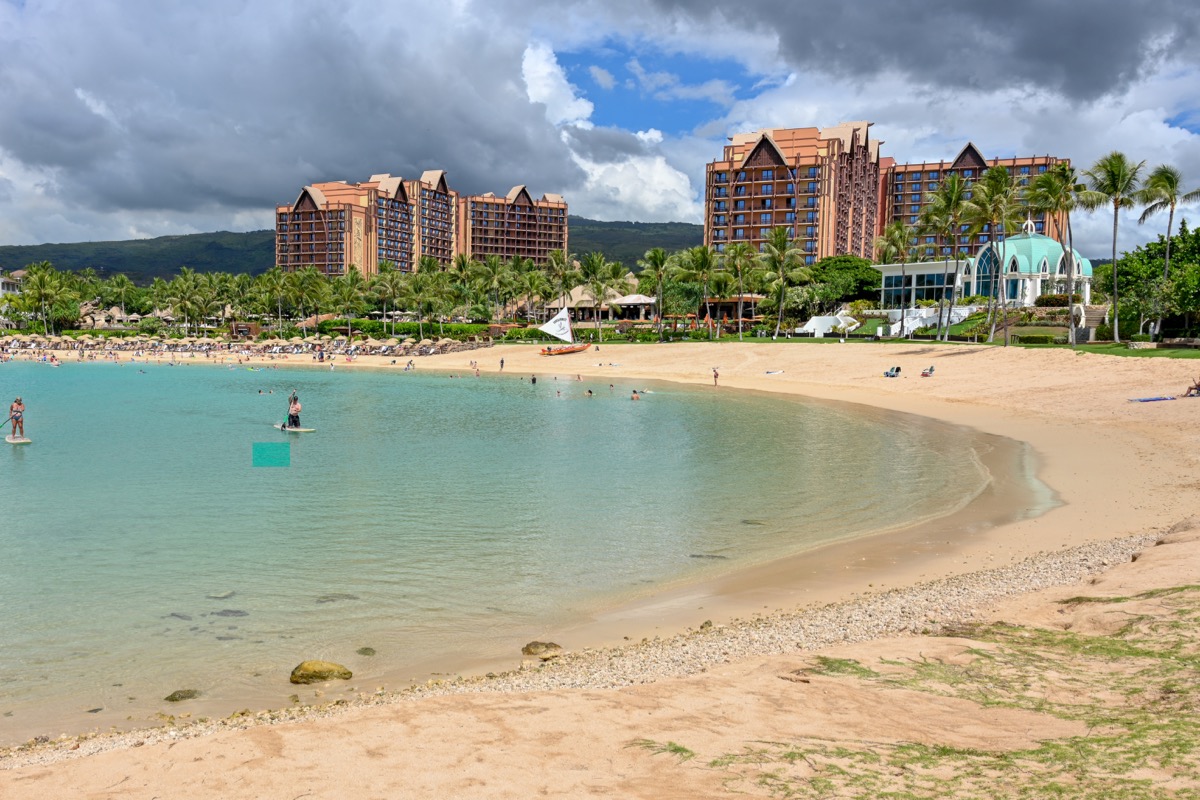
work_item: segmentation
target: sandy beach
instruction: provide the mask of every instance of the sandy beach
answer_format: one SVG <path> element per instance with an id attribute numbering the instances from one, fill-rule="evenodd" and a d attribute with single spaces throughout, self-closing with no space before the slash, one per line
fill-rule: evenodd
<path id="1" fill-rule="evenodd" d="M 1135 599 L 1143 616 L 1168 613 L 1136 598 L 1143 592 L 1196 583 L 1200 564 L 1199 400 L 1133 403 L 1130 398 L 1180 394 L 1200 371 L 1197 360 L 1100 356 L 1055 350 L 900 343 L 746 343 L 605 346 L 581 354 L 544 359 L 534 347 L 506 346 L 416 359 L 417 368 L 469 376 L 468 361 L 515 379 L 559 377 L 564 394 L 612 384 L 626 394 L 652 380 L 693 384 L 714 392 L 754 391 L 797 395 L 925 416 L 1026 444 L 1035 452 L 1038 474 L 1060 503 L 1045 514 L 996 526 L 982 504 L 913 531 L 891 533 L 780 561 L 606 611 L 577 630 L 551 632 L 570 654 L 489 679 L 475 678 L 328 707 L 245 715 L 232 720 L 32 745 L 0 754 L 0 793 L 5 797 L 442 797 L 601 796 L 669 798 L 783 794 L 782 779 L 810 789 L 823 770 L 845 765 L 813 743 L 854 745 L 889 754 L 904 742 L 990 752 L 1025 751 L 1043 741 L 1089 735 L 1089 725 L 1017 703 L 992 704 L 946 691 L 920 691 L 879 666 L 847 677 L 828 665 L 933 662 L 952 668 L 1005 648 L 989 621 L 1063 631 L 1111 633 L 1124 609 L 1059 602 L 1089 593 Z M 1198 784 L 1169 764 L 1138 772 L 1153 785 L 1195 790 Z M 787 743 L 806 757 L 736 757 L 765 743 Z M 335 368 L 401 370 L 388 357 L 368 357 Z M 908 777 L 882 777 L 876 787 L 907 786 Z M 295 355 L 280 366 L 317 367 Z M 899 365 L 901 378 L 882 378 L 883 370 Z M 970 535 L 938 536 L 971 525 Z"/>

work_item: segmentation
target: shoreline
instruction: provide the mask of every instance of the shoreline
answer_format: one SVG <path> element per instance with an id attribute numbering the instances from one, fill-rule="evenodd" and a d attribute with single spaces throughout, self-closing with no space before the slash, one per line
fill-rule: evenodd
<path id="1" fill-rule="evenodd" d="M 1129 396 L 1166 391 L 1191 379 L 1188 361 L 1125 359 L 1064 352 L 952 346 L 748 344 L 645 345 L 605 348 L 604 356 L 618 355 L 623 365 L 587 366 L 574 359 L 559 372 L 533 349 L 511 346 L 421 358 L 420 367 L 449 371 L 464 370 L 468 357 L 487 358 L 493 373 L 499 357 L 507 359 L 506 372 L 577 374 L 608 380 L 663 380 L 701 385 L 711 380 L 708 361 L 720 357 L 722 388 L 797 394 L 917 414 L 1031 444 L 1043 459 L 1038 472 L 1064 503 L 1038 517 L 984 530 L 961 550 L 879 567 L 888 580 L 881 596 L 860 574 L 833 590 L 844 603 L 869 603 L 907 586 L 924 585 L 934 594 L 950 592 L 956 575 L 992 575 L 983 568 L 1002 570 L 1040 553 L 1033 575 L 1066 549 L 1090 568 L 1136 550 L 1186 516 L 1185 510 L 1196 507 L 1197 483 L 1188 479 L 1195 464 L 1190 439 L 1178 450 L 1180 433 L 1196 412 L 1186 402 L 1145 405 L 1125 403 Z M 798 598 L 777 582 L 789 567 L 773 561 L 762 573 L 711 587 L 713 597 L 760 593 L 777 607 L 796 609 Z M 895 361 L 915 376 L 927 360 L 938 364 L 937 379 L 881 381 L 877 376 Z M 1105 470 L 1124 467 L 1134 457 L 1144 468 L 1123 476 L 1117 488 L 1102 480 Z M 153 730 L 88 738 L 120 748 L 119 738 L 140 737 L 148 743 Z M 35 751 L 63 758 L 92 752 L 90 746 L 74 751 L 46 744 Z M 610 650 L 568 655 L 559 663 L 566 666 L 582 659 L 612 660 Z M 0 754 L 0 767 L 16 769 L 36 752 Z M 755 633 L 762 620 L 730 621 L 741 636 Z M 370 362 L 367 357 L 339 369 L 400 368 Z M 823 599 L 805 597 L 803 611 L 769 612 L 809 614 Z M 292 711 L 265 712 L 264 723 L 292 717 Z M 553 676 L 564 668 L 556 664 L 531 673 Z M 1069 408 L 1073 413 L 1058 419 L 1044 409 Z M 689 633 L 666 640 L 687 649 Z M 508 693 L 544 687 L 491 687 Z M 992 602 L 994 596 L 979 596 L 970 601 L 975 606 Z M 1077 564 L 1061 581 L 1082 578 Z M 634 660 L 647 660 L 633 651 L 644 645 L 625 645 Z M 955 360 L 982 362 L 959 371 Z M 188 732 L 165 730 L 162 736 L 187 737 Z M 467 678 L 472 692 L 486 682 Z M 295 361 L 267 363 L 306 367 Z M 566 680 L 553 684 L 560 687 L 576 685 Z M 1038 587 L 1012 588 L 1018 594 Z M 323 717 L 319 709 L 301 713 Z M 727 630 L 723 622 L 709 630 Z M 1028 583 L 1026 576 L 1008 582 Z M 782 374 L 766 375 L 780 366 Z M 404 692 L 392 704 L 405 701 Z"/>

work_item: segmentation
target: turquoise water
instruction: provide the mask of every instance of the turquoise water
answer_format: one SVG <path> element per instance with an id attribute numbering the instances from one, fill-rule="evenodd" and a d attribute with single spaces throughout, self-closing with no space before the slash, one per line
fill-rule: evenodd
<path id="1" fill-rule="evenodd" d="M 535 387 L 513 375 L 476 379 L 417 373 L 231 369 L 194 362 L 183 365 L 0 365 L 0 401 L 23 395 L 30 445 L 0 452 L 0 740 L 148 720 L 156 710 L 179 712 L 160 699 L 177 688 L 199 688 L 213 711 L 227 713 L 255 702 L 286 705 L 289 669 L 304 658 L 326 658 L 350 665 L 364 681 L 399 676 L 425 679 L 431 668 L 500 652 L 516 655 L 521 644 L 602 607 L 681 581 L 732 569 L 949 510 L 980 491 L 987 476 L 961 432 L 914 418 L 780 398 L 659 386 L 640 403 L 629 401 L 630 382 L 540 380 Z M 271 428 L 285 416 L 287 393 L 295 387 L 304 405 L 302 421 L 317 432 L 291 437 Z M 255 443 L 287 443 L 288 467 L 253 467 Z M 372 658 L 354 653 L 365 645 L 378 651 Z"/>

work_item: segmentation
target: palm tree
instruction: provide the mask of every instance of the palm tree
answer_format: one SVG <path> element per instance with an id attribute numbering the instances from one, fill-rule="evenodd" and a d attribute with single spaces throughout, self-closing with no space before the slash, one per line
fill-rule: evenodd
<path id="1" fill-rule="evenodd" d="M 580 282 L 580 274 L 571 255 L 561 250 L 553 250 L 548 253 L 545 270 L 550 281 L 552 290 L 556 296 L 565 295 Z"/>
<path id="2" fill-rule="evenodd" d="M 675 277 L 684 281 L 701 284 L 706 312 L 706 320 L 710 340 L 713 336 L 713 324 L 709 294 L 709 287 L 717 273 L 721 268 L 714 251 L 706 246 L 700 245 L 688 249 L 683 252 L 674 272 Z"/>
<path id="3" fill-rule="evenodd" d="M 385 319 L 387 319 L 389 305 L 394 309 L 405 293 L 405 274 L 397 270 L 390 269 L 381 271 L 375 275 L 372 281 L 372 289 L 374 293 L 384 304 Z M 391 335 L 395 336 L 395 312 L 391 316 Z"/>
<path id="4" fill-rule="evenodd" d="M 319 310 L 328 288 L 327 278 L 315 267 L 310 265 L 288 275 L 291 285 L 290 294 L 294 299 L 299 311 L 302 321 L 305 317 L 305 312 L 310 308 L 314 309 L 314 315 L 319 323 Z"/>
<path id="5" fill-rule="evenodd" d="M 1075 169 L 1068 162 L 1059 162 L 1034 180 L 1029 196 L 1030 206 L 1055 220 L 1057 235 L 1067 261 L 1067 282 L 1066 289 L 1069 311 L 1068 340 L 1072 348 L 1076 346 L 1076 320 L 1074 314 L 1074 302 L 1076 267 L 1070 212 L 1083 204 L 1083 198 L 1088 192 L 1081 184 Z"/>
<path id="6" fill-rule="evenodd" d="M 663 285 L 670 269 L 668 255 L 663 248 L 656 247 L 646 251 L 642 259 L 637 262 L 641 269 L 641 275 L 650 279 L 655 286 L 656 298 L 656 311 L 658 318 L 658 332 L 660 343 L 663 337 Z"/>
<path id="7" fill-rule="evenodd" d="M 1182 175 L 1179 170 L 1164 163 L 1153 169 L 1136 197 L 1145 207 L 1139 219 L 1139 224 L 1144 224 L 1148 218 L 1163 210 L 1168 210 L 1168 222 L 1165 245 L 1163 280 L 1165 285 L 1169 278 L 1171 238 L 1173 229 L 1173 219 L 1177 204 L 1181 202 L 1188 203 L 1200 199 L 1200 188 L 1187 192 L 1181 191 Z M 1162 319 L 1161 314 L 1156 324 L 1156 331 L 1161 339 L 1162 329 Z"/>
<path id="8" fill-rule="evenodd" d="M 335 307 L 342 311 L 346 320 L 347 336 L 348 343 L 352 338 L 352 316 L 354 312 L 361 311 L 363 296 L 363 278 L 357 269 L 347 270 L 346 274 L 334 280 L 332 285 L 331 300 Z"/>
<path id="9" fill-rule="evenodd" d="M 516 292 L 525 298 L 525 315 L 527 320 L 533 316 L 533 304 L 535 299 L 540 302 L 545 300 L 550 290 L 549 280 L 544 272 L 536 268 L 526 270 L 517 274 L 515 278 L 514 285 Z"/>
<path id="10" fill-rule="evenodd" d="M 1112 260 L 1113 288 L 1113 330 L 1114 342 L 1120 343 L 1119 319 L 1118 266 L 1116 252 L 1120 208 L 1133 206 L 1138 197 L 1140 177 L 1145 161 L 1134 164 L 1122 152 L 1114 151 L 1102 157 L 1088 170 L 1083 173 L 1088 180 L 1090 190 L 1104 196 L 1104 201 L 1087 199 L 1088 207 L 1098 208 L 1105 202 L 1111 202 L 1113 210 Z"/>
<path id="11" fill-rule="evenodd" d="M 277 312 L 277 329 L 282 335 L 282 308 L 285 297 L 288 295 L 289 287 L 288 275 L 282 271 L 278 265 L 274 265 L 256 279 L 256 286 L 259 293 L 264 297 L 268 304 L 276 304 Z"/>
<path id="12" fill-rule="evenodd" d="M 474 283 L 484 295 L 490 297 L 493 303 L 493 309 L 492 318 L 495 319 L 501 305 L 501 297 L 511 282 L 512 277 L 507 263 L 498 256 L 493 254 L 486 257 L 483 262 L 477 262 L 474 275 Z"/>
<path id="13" fill-rule="evenodd" d="M 994 265 L 989 303 L 989 315 L 990 327 L 988 342 L 993 341 L 999 312 L 1003 314 L 1005 326 L 1005 343 L 1009 340 L 1007 324 L 1007 298 L 1005 270 L 1007 236 L 1019 225 L 1021 215 L 1026 207 L 1021 204 L 1021 190 L 1005 166 L 996 166 L 985 171 L 980 180 L 972 185 L 972 197 L 964 205 L 964 216 L 969 225 L 972 236 L 984 230 L 990 233 L 993 250 L 998 239 L 1000 244 L 998 262 Z M 977 267 L 982 258 L 976 258 Z"/>
<path id="14" fill-rule="evenodd" d="M 49 310 L 56 304 L 65 299 L 68 291 L 65 286 L 61 274 L 56 271 L 50 262 L 43 261 L 29 266 L 20 292 L 30 305 L 41 310 L 44 334 L 50 336 L 51 330 Z"/>
<path id="15" fill-rule="evenodd" d="M 939 302 L 938 334 L 948 341 L 950 325 L 958 276 L 959 250 L 958 238 L 966 204 L 970 195 L 972 183 L 956 172 L 946 175 L 934 193 L 926 197 L 927 205 L 924 213 L 926 220 L 932 227 L 945 235 L 952 249 L 954 260 L 953 278 L 948 270 L 944 271 L 942 296 Z M 949 304 L 943 325 L 942 307 L 945 301 L 949 292 Z"/>
<path id="16" fill-rule="evenodd" d="M 881 264 L 899 263 L 901 267 L 901 283 L 900 324 L 899 336 L 903 338 L 905 334 L 905 312 L 908 304 L 907 279 L 905 266 L 912 256 L 915 245 L 915 231 L 901 220 L 895 220 L 886 226 L 882 234 L 875 239 L 874 244 L 876 262 Z"/>
<path id="17" fill-rule="evenodd" d="M 812 272 L 800 265 L 801 250 L 797 242 L 791 238 L 789 227 L 780 226 L 769 231 L 760 256 L 760 260 L 766 273 L 765 279 L 778 288 L 779 309 L 775 337 L 780 334 L 789 280 L 807 280 Z"/>
<path id="18" fill-rule="evenodd" d="M 627 294 L 630 288 L 630 283 L 625 267 L 619 262 L 610 262 L 600 251 L 594 251 L 585 255 L 581 261 L 581 269 L 584 291 L 592 300 L 598 339 L 602 342 L 601 307 L 611 293 Z M 615 306 L 610 305 L 610 313 Z"/>
<path id="19" fill-rule="evenodd" d="M 751 247 L 746 242 L 737 242 L 728 246 L 723 253 L 724 268 L 735 278 L 738 297 L 737 312 L 739 341 L 743 340 L 743 330 L 745 279 L 755 267 L 756 255 Z"/>

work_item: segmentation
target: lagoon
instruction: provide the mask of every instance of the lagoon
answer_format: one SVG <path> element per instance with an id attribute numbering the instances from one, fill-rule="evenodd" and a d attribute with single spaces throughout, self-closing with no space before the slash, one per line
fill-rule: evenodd
<path id="1" fill-rule="evenodd" d="M 988 484 L 975 441 L 967 432 L 920 418 L 798 399 L 621 381 L 528 380 L 528 376 L 452 377 L 448 374 L 236 368 L 187 361 L 181 366 L 149 364 L 0 365 L 0 396 L 24 396 L 31 446 L 0 452 L 0 742 L 13 743 L 34 735 L 153 724 L 157 713 L 227 713 L 243 707 L 285 706 L 294 691 L 286 675 L 301 659 L 326 658 L 352 667 L 355 688 L 366 691 L 492 658 L 519 659 L 519 647 L 599 610 L 661 590 L 959 509 Z M 282 419 L 293 387 L 304 402 L 303 422 L 317 432 L 290 438 L 270 427 Z M 255 444 L 287 445 L 287 467 L 253 466 Z M 181 687 L 200 689 L 203 699 L 186 708 L 161 699 Z M 641 403 L 629 402 L 631 388 L 652 390 Z"/>

